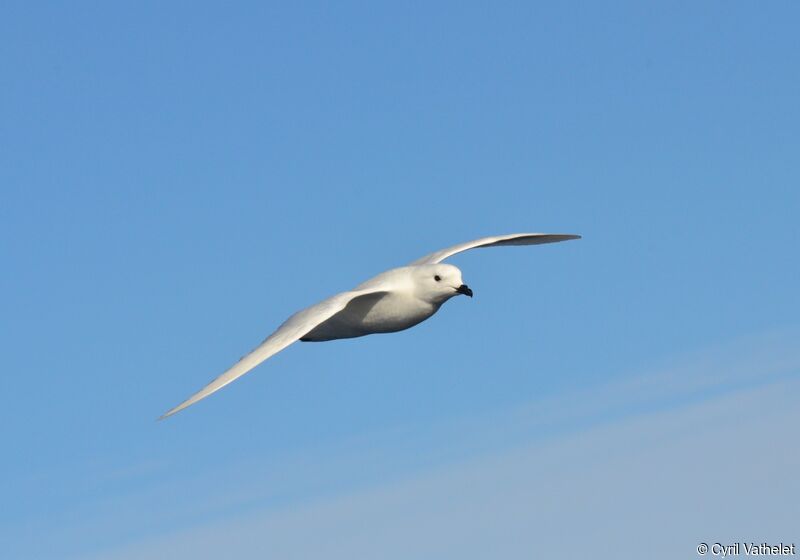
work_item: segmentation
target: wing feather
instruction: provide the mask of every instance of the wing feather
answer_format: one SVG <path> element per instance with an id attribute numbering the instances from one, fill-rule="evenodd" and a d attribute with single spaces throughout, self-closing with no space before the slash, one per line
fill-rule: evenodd
<path id="1" fill-rule="evenodd" d="M 551 243 L 581 238 L 581 235 L 566 234 L 525 233 L 511 234 L 481 238 L 476 240 L 455 245 L 427 255 L 411 263 L 411 265 L 432 264 L 439 263 L 453 255 L 471 249 L 485 247 L 519 245 L 531 245 Z"/>
<path id="2" fill-rule="evenodd" d="M 366 289 L 343 292 L 298 312 L 285 321 L 280 327 L 253 350 L 195 394 L 162 415 L 159 420 L 166 418 L 209 396 L 245 374 L 267 359 L 298 340 L 314 328 L 340 311 L 352 300 L 360 296 L 385 291 L 378 289 Z"/>

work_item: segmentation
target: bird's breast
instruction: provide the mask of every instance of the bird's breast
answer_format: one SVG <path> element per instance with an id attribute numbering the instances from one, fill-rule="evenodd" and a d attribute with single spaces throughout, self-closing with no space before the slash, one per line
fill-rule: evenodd
<path id="1" fill-rule="evenodd" d="M 377 299 L 366 298 L 354 300 L 344 309 L 315 328 L 300 340 L 307 341 L 322 341 L 363 336 L 371 334 L 396 332 L 412 327 L 433 315 L 439 307 L 407 295 L 388 293 Z"/>
<path id="2" fill-rule="evenodd" d="M 395 332 L 409 328 L 432 316 L 438 308 L 417 298 L 401 295 L 390 294 L 382 298 L 368 309 L 353 309 L 352 320 L 361 324 L 370 333 L 378 333 Z"/>

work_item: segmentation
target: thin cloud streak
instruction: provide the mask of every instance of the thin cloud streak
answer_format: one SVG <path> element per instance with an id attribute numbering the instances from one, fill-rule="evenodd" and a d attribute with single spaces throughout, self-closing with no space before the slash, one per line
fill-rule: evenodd
<path id="1" fill-rule="evenodd" d="M 790 520 L 798 518 L 800 453 L 788 444 L 800 419 L 796 403 L 800 394 L 800 361 L 794 332 L 743 340 L 696 357 L 692 362 L 590 391 L 578 391 L 492 420 L 490 429 L 469 431 L 480 423 L 462 423 L 462 432 L 483 441 L 508 427 L 507 442 L 527 436 L 526 443 L 478 458 L 462 460 L 397 479 L 313 502 L 259 511 L 174 532 L 111 551 L 96 557 L 122 560 L 145 557 L 202 558 L 234 557 L 329 558 L 489 557 L 528 558 L 532 555 L 571 555 L 670 558 L 690 556 L 699 542 L 791 540 Z M 230 491 L 246 492 L 247 483 Z M 358 459 L 349 462 L 357 470 Z"/>

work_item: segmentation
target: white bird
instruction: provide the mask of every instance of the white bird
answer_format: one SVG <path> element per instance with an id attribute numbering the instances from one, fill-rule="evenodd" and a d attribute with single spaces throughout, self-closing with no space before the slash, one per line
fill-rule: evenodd
<path id="1" fill-rule="evenodd" d="M 544 244 L 580 238 L 580 235 L 564 234 L 520 233 L 483 238 L 460 244 L 429 254 L 403 267 L 388 270 L 361 284 L 351 291 L 342 292 L 292 315 L 258 346 L 233 366 L 186 400 L 162 415 L 160 419 L 170 416 L 207 397 L 245 374 L 270 357 L 297 341 L 324 341 L 364 336 L 370 334 L 395 332 L 407 329 L 431 317 L 451 297 L 461 294 L 472 297 L 473 292 L 462 280 L 462 273 L 456 266 L 440 263 L 452 255 L 474 248 L 499 246 Z"/>

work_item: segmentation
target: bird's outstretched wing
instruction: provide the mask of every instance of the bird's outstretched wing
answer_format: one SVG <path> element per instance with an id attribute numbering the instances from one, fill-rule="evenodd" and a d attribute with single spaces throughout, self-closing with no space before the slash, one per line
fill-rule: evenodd
<path id="1" fill-rule="evenodd" d="M 581 235 L 567 234 L 521 233 L 480 238 L 469 242 L 463 243 L 432 253 L 410 263 L 412 265 L 433 264 L 441 262 L 453 255 L 470 249 L 484 247 L 519 245 L 530 245 L 543 244 L 564 241 L 574 239 L 579 239 Z"/>
<path id="2" fill-rule="evenodd" d="M 352 301 L 360 297 L 386 291 L 379 289 L 364 289 L 340 293 L 294 314 L 256 348 L 242 358 L 238 362 L 199 391 L 180 404 L 163 414 L 159 419 L 163 419 L 176 413 L 186 408 L 210 395 L 247 373 L 268 358 L 282 350 L 346 307 Z"/>

